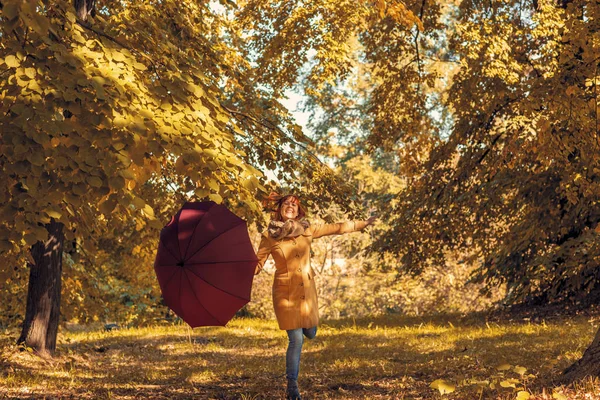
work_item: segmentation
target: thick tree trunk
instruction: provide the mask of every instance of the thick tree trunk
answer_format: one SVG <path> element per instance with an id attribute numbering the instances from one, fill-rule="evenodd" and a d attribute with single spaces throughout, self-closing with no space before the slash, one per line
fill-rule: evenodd
<path id="1" fill-rule="evenodd" d="M 51 355 L 55 352 L 59 320 L 61 289 L 62 261 L 64 236 L 64 225 L 52 219 L 50 223 L 45 226 L 49 234 L 47 242 L 38 242 L 31 247 L 31 254 L 35 264 L 29 263 L 30 272 L 25 319 L 23 324 L 21 336 L 16 343 L 23 343 L 32 348 L 42 355 Z"/>
<path id="2" fill-rule="evenodd" d="M 600 376 L 600 328 L 596 334 L 592 344 L 587 348 L 582 357 L 582 358 L 566 369 L 563 374 L 563 380 L 567 382 L 576 381 L 589 376 L 592 377 L 596 377 Z"/>

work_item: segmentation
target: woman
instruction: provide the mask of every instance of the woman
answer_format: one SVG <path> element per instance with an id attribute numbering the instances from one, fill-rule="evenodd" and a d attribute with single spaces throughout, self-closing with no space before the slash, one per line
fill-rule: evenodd
<path id="1" fill-rule="evenodd" d="M 276 269 L 273 285 L 273 303 L 279 328 L 287 331 L 289 341 L 286 357 L 286 372 L 287 384 L 286 399 L 301 400 L 297 383 L 301 351 L 303 343 L 303 335 L 310 339 L 315 338 L 319 319 L 316 287 L 314 283 L 314 273 L 310 264 L 310 249 L 312 240 L 327 235 L 348 233 L 358 231 L 373 223 L 376 217 L 372 216 L 365 221 L 348 222 L 322 225 L 313 227 L 304 219 L 306 214 L 296 195 L 286 195 L 278 200 L 275 215 L 269 225 L 267 232 L 263 233 L 257 256 L 259 261 L 257 266 L 256 275 L 260 272 L 269 255 L 274 258 Z"/>

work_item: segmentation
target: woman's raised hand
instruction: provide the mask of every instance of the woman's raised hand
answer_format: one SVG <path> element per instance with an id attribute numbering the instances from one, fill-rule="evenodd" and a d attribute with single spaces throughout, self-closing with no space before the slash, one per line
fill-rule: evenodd
<path id="1" fill-rule="evenodd" d="M 378 216 L 376 215 L 372 215 L 365 221 L 367 222 L 367 226 L 372 225 L 378 218 Z"/>

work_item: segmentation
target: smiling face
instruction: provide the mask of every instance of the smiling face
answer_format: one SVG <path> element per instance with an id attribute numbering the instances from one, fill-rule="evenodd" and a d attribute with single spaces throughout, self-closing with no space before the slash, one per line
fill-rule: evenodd
<path id="1" fill-rule="evenodd" d="M 282 221 L 286 221 L 289 219 L 297 219 L 299 212 L 298 203 L 298 199 L 294 197 L 288 197 L 281 203 L 280 210 Z"/>

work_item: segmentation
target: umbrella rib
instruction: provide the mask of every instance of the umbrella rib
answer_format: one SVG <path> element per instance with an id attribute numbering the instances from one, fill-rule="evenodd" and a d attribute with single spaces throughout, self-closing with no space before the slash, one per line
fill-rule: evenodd
<path id="1" fill-rule="evenodd" d="M 178 261 L 179 260 L 166 245 L 163 241 L 163 246 L 176 261 Z"/>
<path id="2" fill-rule="evenodd" d="M 224 325 L 220 320 L 207 309 L 203 306 L 201 302 L 196 295 L 195 291 L 192 290 L 192 292 L 194 295 L 194 296 L 198 302 L 199 305 L 210 315 L 218 322 Z M 185 275 L 186 279 L 187 279 L 190 286 L 192 285 L 186 271 Z"/>
<path id="3" fill-rule="evenodd" d="M 240 300 L 249 301 L 249 299 L 244 298 L 229 292 L 212 284 L 204 279 L 193 271 L 194 270 L 189 269 L 185 269 L 190 272 L 196 276 L 197 278 L 216 289 L 217 289 L 233 297 L 240 299 Z M 187 278 L 187 273 L 186 276 Z"/>
<path id="4" fill-rule="evenodd" d="M 204 215 L 200 218 L 198 220 L 196 223 L 189 240 L 187 245 L 185 253 L 182 253 L 184 261 L 188 258 L 186 256 L 192 241 L 192 239 L 197 228 L 202 221 L 210 212 L 215 206 L 212 206 L 212 207 L 208 209 Z"/>
<path id="5" fill-rule="evenodd" d="M 213 241 L 225 233 L 239 226 L 240 225 L 245 223 L 245 221 L 241 220 L 241 221 L 239 224 L 235 225 L 224 231 L 220 233 L 220 234 L 213 238 L 211 240 L 204 244 L 204 246 L 200 248 L 200 249 L 190 256 L 191 257 L 186 258 L 186 260 L 190 259 L 200 252 L 200 251 L 206 247 Z"/>
<path id="6" fill-rule="evenodd" d="M 175 270 L 172 275 L 171 275 L 167 281 L 164 286 L 165 290 L 166 290 L 166 289 L 173 279 L 177 273 L 179 271 Z"/>

